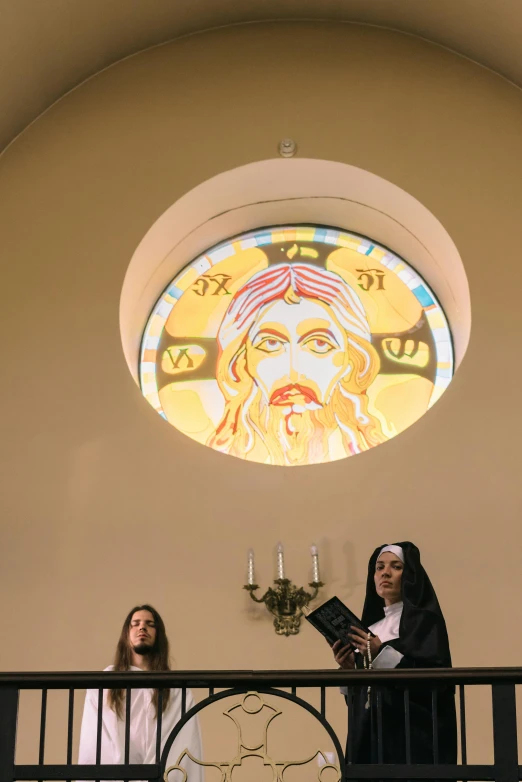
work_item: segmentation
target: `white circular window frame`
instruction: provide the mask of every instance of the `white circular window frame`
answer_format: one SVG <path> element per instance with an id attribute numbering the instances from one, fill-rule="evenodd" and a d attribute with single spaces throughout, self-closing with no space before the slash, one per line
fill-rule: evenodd
<path id="1" fill-rule="evenodd" d="M 346 164 L 325 160 L 292 158 L 259 161 L 220 174 L 200 184 L 177 201 L 158 218 L 140 243 L 131 260 L 124 281 L 120 303 L 120 328 L 125 358 L 134 379 L 139 384 L 139 354 L 141 340 L 150 312 L 166 287 L 184 266 L 211 247 L 235 235 L 262 227 L 289 224 L 320 224 L 367 236 L 401 256 L 423 277 L 438 299 L 446 314 L 453 337 L 456 369 L 463 359 L 469 340 L 471 325 L 471 312 L 469 288 L 463 264 L 455 244 L 443 226 L 432 213 L 415 198 L 392 183 L 362 169 Z"/>

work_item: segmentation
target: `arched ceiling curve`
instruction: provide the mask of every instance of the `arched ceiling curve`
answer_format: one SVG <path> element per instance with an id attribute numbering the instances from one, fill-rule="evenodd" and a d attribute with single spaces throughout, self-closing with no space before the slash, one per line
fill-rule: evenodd
<path id="1" fill-rule="evenodd" d="M 0 107 L 0 150 L 55 101 L 86 79 L 121 59 L 177 37 L 220 26 L 261 21 L 318 19 L 377 25 L 415 35 L 451 49 L 493 70 L 522 87 L 522 59 L 519 41 L 522 28 L 522 3 L 518 0 L 243 0 L 79 0 L 3 0 L 0 4 Z"/>

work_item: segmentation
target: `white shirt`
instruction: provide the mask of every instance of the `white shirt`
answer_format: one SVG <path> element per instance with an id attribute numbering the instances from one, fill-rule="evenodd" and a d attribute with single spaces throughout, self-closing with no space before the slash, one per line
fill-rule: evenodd
<path id="1" fill-rule="evenodd" d="M 376 669 L 395 668 L 399 663 L 404 655 L 399 652 L 392 647 L 386 645 L 386 642 L 394 639 L 399 638 L 399 633 L 400 621 L 403 609 L 403 601 L 384 607 L 385 617 L 377 622 L 369 626 L 369 630 L 380 639 L 383 644 L 379 652 L 372 662 L 372 667 Z M 348 695 L 348 688 L 344 686 L 339 689 L 343 695 Z"/>
<path id="2" fill-rule="evenodd" d="M 145 688 L 131 690 L 131 716 L 129 754 L 129 762 L 133 764 L 155 764 L 156 754 L 156 719 L 154 706 L 152 702 L 153 689 Z M 123 764 L 125 743 L 125 719 L 119 720 L 107 701 L 108 690 L 103 690 L 101 764 Z M 79 764 L 94 764 L 96 760 L 97 712 L 98 690 L 87 690 L 80 736 Z M 193 716 L 183 728 L 175 739 L 170 751 L 167 766 L 176 764 L 178 758 L 186 748 L 197 759 L 202 760 L 201 739 L 198 718 Z M 182 694 L 180 689 L 171 689 L 169 703 L 162 716 L 161 745 L 162 750 L 169 735 L 181 718 L 181 708 Z M 186 757 L 181 763 L 189 772 L 189 780 L 199 782 L 203 779 L 203 768 Z M 195 704 L 192 693 L 187 688 L 186 695 L 186 712 Z M 143 672 L 139 668 L 132 666 L 130 671 Z M 109 666 L 105 671 L 113 671 L 113 666 Z"/>
<path id="3" fill-rule="evenodd" d="M 384 618 L 373 624 L 368 628 L 372 633 L 380 639 L 383 645 L 375 658 L 372 662 L 373 668 L 393 668 L 397 666 L 403 657 L 403 655 L 392 647 L 385 645 L 387 641 L 399 638 L 399 629 L 401 617 L 403 609 L 403 602 L 401 601 L 384 607 Z"/>

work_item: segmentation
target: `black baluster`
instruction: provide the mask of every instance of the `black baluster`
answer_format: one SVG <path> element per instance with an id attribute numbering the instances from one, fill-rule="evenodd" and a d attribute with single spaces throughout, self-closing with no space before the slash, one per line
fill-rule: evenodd
<path id="1" fill-rule="evenodd" d="M 124 761 L 125 765 L 128 765 L 130 761 L 130 735 L 131 717 L 131 713 L 132 691 L 130 687 L 126 687 L 125 718 L 125 726 L 124 749 Z M 128 780 L 124 781 L 128 782 Z"/>
<path id="2" fill-rule="evenodd" d="M 495 776 L 496 782 L 518 782 L 519 777 L 518 768 L 518 752 L 515 684 L 494 684 L 492 687 L 494 750 Z"/>
<path id="3" fill-rule="evenodd" d="M 410 711 L 410 705 L 409 688 L 405 688 L 404 693 L 404 703 L 405 725 L 405 745 L 406 763 L 411 765 L 411 734 Z"/>
<path id="4" fill-rule="evenodd" d="M 156 763 L 159 764 L 161 756 L 161 738 L 162 724 L 163 702 L 163 696 L 164 694 L 163 689 L 159 689 L 158 693 L 157 718 L 156 750 Z"/>
<path id="5" fill-rule="evenodd" d="M 379 764 L 383 764 L 383 731 L 382 708 L 382 692 L 380 688 L 376 688 L 376 699 L 377 721 L 377 760 Z"/>
<path id="6" fill-rule="evenodd" d="M 67 740 L 66 761 L 67 765 L 72 765 L 73 726 L 74 728 L 74 689 L 69 689 L 68 706 L 68 723 Z M 72 782 L 70 779 L 66 782 Z"/>
<path id="7" fill-rule="evenodd" d="M 186 687 L 182 687 L 182 697 L 181 710 L 181 714 L 182 718 L 185 714 L 186 710 Z"/>
<path id="8" fill-rule="evenodd" d="M 96 750 L 96 765 L 100 765 L 101 759 L 102 730 L 103 699 L 103 688 L 98 689 L 97 727 Z M 100 782 L 100 780 L 96 780 L 96 782 Z"/>
<path id="9" fill-rule="evenodd" d="M 8 687 L 4 689 L 0 689 L 0 782 L 11 782 L 14 778 L 14 769 L 16 742 L 16 736 L 19 689 L 12 687 Z"/>
<path id="10" fill-rule="evenodd" d="M 39 765 L 42 767 L 44 763 L 45 751 L 46 717 L 47 709 L 47 689 L 42 689 L 41 706 L 40 732 L 39 747 Z"/>
<path id="11" fill-rule="evenodd" d="M 465 686 L 461 683 L 459 686 L 459 697 L 460 719 L 460 730 L 461 752 L 461 758 L 463 766 L 467 764 L 467 748 L 466 725 L 466 715 L 465 692 Z"/>
<path id="12" fill-rule="evenodd" d="M 41 711 L 40 728 L 39 751 L 39 764 L 44 765 L 45 745 L 46 721 L 47 703 L 47 689 L 43 689 L 41 699 Z"/>
<path id="13" fill-rule="evenodd" d="M 437 690 L 434 686 L 432 689 L 432 719 L 433 741 L 433 761 L 436 766 L 439 762 L 439 748 L 438 725 L 438 695 Z"/>
<path id="14" fill-rule="evenodd" d="M 349 686 L 347 689 L 347 696 L 346 696 L 348 708 L 348 729 L 347 752 L 347 763 L 353 763 L 353 701 L 354 695 L 353 688 Z"/>
<path id="15" fill-rule="evenodd" d="M 324 719 L 325 717 L 326 703 L 326 694 L 325 687 L 321 685 L 320 692 L 320 709 L 321 715 Z"/>

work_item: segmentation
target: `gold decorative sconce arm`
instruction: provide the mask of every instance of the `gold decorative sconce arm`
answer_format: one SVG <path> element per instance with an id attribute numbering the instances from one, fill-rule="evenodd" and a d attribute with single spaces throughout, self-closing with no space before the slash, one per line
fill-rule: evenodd
<path id="1" fill-rule="evenodd" d="M 324 584 L 320 581 L 314 581 L 308 584 L 313 590 L 310 594 L 303 587 L 297 588 L 288 578 L 279 578 L 274 581 L 275 587 L 269 587 L 260 599 L 253 593 L 260 587 L 256 584 L 247 584 L 243 588 L 248 591 L 252 600 L 258 603 L 264 603 L 274 618 L 275 633 L 287 636 L 299 633 L 301 618 L 305 607 L 317 597 L 319 590 Z"/>

